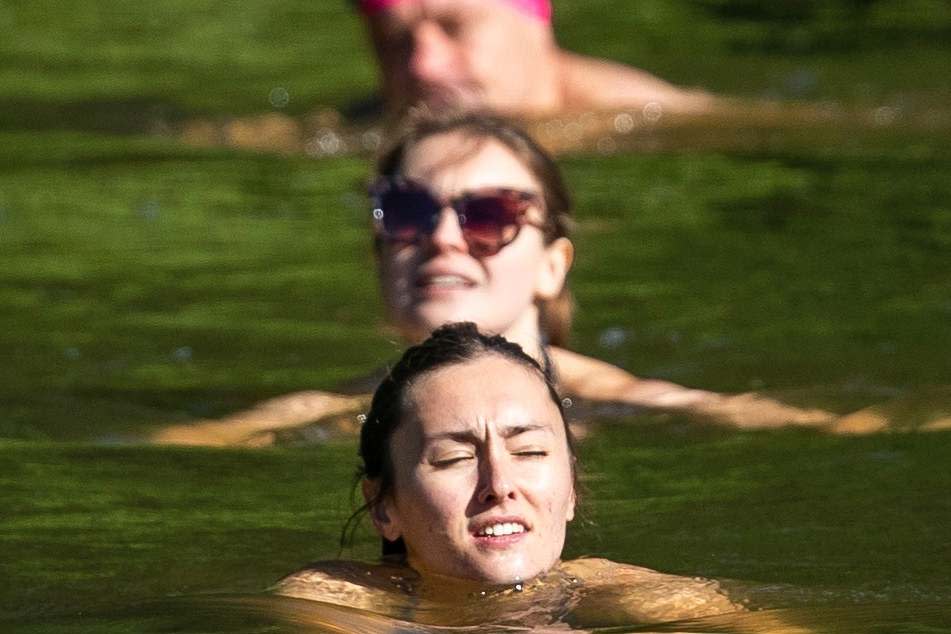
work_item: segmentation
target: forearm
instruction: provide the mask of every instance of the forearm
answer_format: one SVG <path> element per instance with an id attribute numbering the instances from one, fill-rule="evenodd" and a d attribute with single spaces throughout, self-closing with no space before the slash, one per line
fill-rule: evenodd
<path id="1" fill-rule="evenodd" d="M 299 427 L 326 417 L 360 409 L 366 405 L 367 396 L 352 396 L 320 391 L 303 391 L 263 401 L 254 407 L 219 419 L 199 421 L 193 423 L 168 426 L 153 434 L 149 440 L 161 444 L 175 444 L 221 446 L 254 443 L 256 438 L 263 443 L 266 438 L 262 434 L 277 430 Z"/>

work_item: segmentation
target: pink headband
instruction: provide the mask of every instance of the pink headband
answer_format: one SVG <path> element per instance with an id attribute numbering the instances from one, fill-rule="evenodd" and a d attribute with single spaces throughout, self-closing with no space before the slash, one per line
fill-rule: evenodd
<path id="1" fill-rule="evenodd" d="M 546 22 L 551 21 L 552 13 L 552 8 L 550 0 L 505 0 L 514 8 L 530 16 Z M 367 15 L 372 15 L 380 12 L 390 7 L 406 0 L 359 0 L 358 4 L 361 11 Z"/>

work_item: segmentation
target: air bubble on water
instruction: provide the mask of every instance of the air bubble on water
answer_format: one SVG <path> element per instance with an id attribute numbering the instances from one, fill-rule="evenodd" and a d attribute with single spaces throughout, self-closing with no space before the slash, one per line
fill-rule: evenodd
<path id="1" fill-rule="evenodd" d="M 521 592 L 523 589 L 523 584 L 521 583 L 516 583 L 514 586 L 514 590 L 517 592 Z"/>
<path id="2" fill-rule="evenodd" d="M 628 338 L 628 333 L 625 329 L 618 327 L 611 327 L 602 331 L 599 336 L 599 343 L 601 347 L 608 348 L 617 348 L 626 342 Z"/>
<path id="3" fill-rule="evenodd" d="M 561 401 L 562 406 L 564 409 L 568 409 L 572 407 L 573 403 L 572 399 L 568 397 L 564 397 Z"/>
<path id="4" fill-rule="evenodd" d="M 339 135 L 332 130 L 326 129 L 317 131 L 313 137 L 305 144 L 305 152 L 311 156 L 325 156 L 338 154 L 343 148 L 343 141 Z"/>
<path id="5" fill-rule="evenodd" d="M 193 349 L 189 346 L 182 346 L 175 349 L 172 354 L 172 358 L 176 361 L 182 363 L 191 361 L 193 356 Z"/>
<path id="6" fill-rule="evenodd" d="M 564 126 L 564 130 L 563 133 L 565 138 L 573 142 L 579 141 L 583 136 L 583 128 L 581 123 L 577 121 L 572 121 Z"/>
<path id="7" fill-rule="evenodd" d="M 356 419 L 358 423 L 358 424 L 362 425 L 366 423 L 368 416 L 362 413 L 357 415 Z"/>
<path id="8" fill-rule="evenodd" d="M 887 106 L 883 106 L 876 109 L 873 114 L 873 122 L 879 126 L 886 126 L 894 123 L 897 117 L 898 113 L 896 108 Z"/>
<path id="9" fill-rule="evenodd" d="M 361 136 L 361 144 L 365 151 L 374 151 L 378 149 L 382 142 L 382 135 L 380 131 L 375 129 L 371 129 L 364 132 Z"/>
<path id="10" fill-rule="evenodd" d="M 66 347 L 63 352 L 64 357 L 70 360 L 76 360 L 81 357 L 81 353 L 79 349 L 75 347 Z"/>
<path id="11" fill-rule="evenodd" d="M 614 127 L 615 131 L 621 134 L 628 134 L 634 130 L 636 124 L 633 116 L 628 113 L 620 113 L 614 117 Z"/>
<path id="12" fill-rule="evenodd" d="M 140 205 L 138 209 L 138 214 L 144 219 L 148 221 L 154 221 L 159 217 L 161 210 L 160 204 L 155 200 L 148 200 Z"/>
<path id="13" fill-rule="evenodd" d="M 290 96 L 288 91 L 286 88 L 278 86 L 273 88 L 270 92 L 268 98 L 271 105 L 276 108 L 283 108 L 287 106 L 290 100 Z"/>
<path id="14" fill-rule="evenodd" d="M 596 145 L 598 151 L 602 154 L 608 155 L 614 153 L 617 149 L 617 143 L 613 138 L 605 136 L 599 139 Z"/>
<path id="15" fill-rule="evenodd" d="M 655 123 L 660 120 L 663 115 L 663 107 L 659 102 L 651 101 L 644 105 L 642 112 L 645 120 L 650 123 Z"/>

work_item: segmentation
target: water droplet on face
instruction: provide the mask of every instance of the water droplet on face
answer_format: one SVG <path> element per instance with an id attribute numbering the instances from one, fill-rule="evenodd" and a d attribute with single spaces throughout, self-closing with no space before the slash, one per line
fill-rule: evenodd
<path id="1" fill-rule="evenodd" d="M 268 99 L 271 105 L 276 108 L 283 108 L 288 105 L 290 98 L 288 90 L 283 87 L 275 87 L 270 91 Z"/>

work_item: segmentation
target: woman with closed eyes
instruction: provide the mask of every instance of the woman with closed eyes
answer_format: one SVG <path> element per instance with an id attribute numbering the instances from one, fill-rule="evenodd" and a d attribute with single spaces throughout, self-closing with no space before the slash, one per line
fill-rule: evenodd
<path id="1" fill-rule="evenodd" d="M 645 568 L 593 558 L 561 561 L 567 526 L 574 517 L 578 495 L 576 454 L 556 386 L 538 361 L 502 337 L 483 335 L 470 323 L 444 325 L 422 343 L 407 350 L 377 388 L 361 432 L 358 477 L 372 524 L 382 539 L 384 563 L 377 565 L 343 561 L 317 562 L 285 578 L 274 589 L 280 595 L 353 608 L 413 622 L 440 625 L 484 624 L 566 628 L 568 623 L 623 624 L 664 621 L 735 612 L 742 609 L 721 592 L 715 581 L 664 574 Z M 303 610 L 291 610 L 299 623 Z M 324 609 L 324 619 L 336 613 Z"/>
<path id="2" fill-rule="evenodd" d="M 797 409 L 753 394 L 727 395 L 634 376 L 623 369 L 565 349 L 573 305 L 566 281 L 574 256 L 569 197 L 554 161 L 518 128 L 502 120 L 472 113 L 443 117 L 420 117 L 409 124 L 379 162 L 371 209 L 381 289 L 390 321 L 409 342 L 420 342 L 436 328 L 449 322 L 472 321 L 484 332 L 505 336 L 553 372 L 562 393 L 582 400 L 619 403 L 652 410 L 691 414 L 714 422 L 742 427 L 774 427 L 787 424 L 825 426 L 835 419 L 828 411 Z M 194 444 L 242 444 L 271 442 L 278 431 L 303 426 L 328 417 L 354 414 L 366 408 L 367 395 L 309 391 L 277 398 L 225 419 L 166 428 L 153 438 L 159 442 Z"/>

